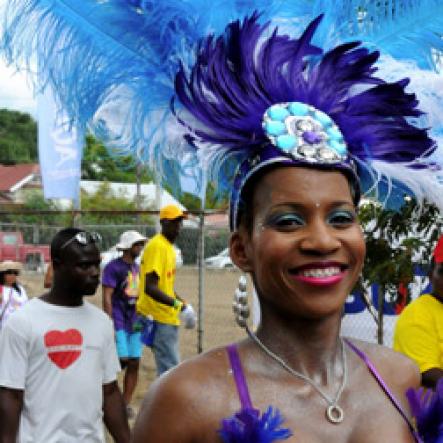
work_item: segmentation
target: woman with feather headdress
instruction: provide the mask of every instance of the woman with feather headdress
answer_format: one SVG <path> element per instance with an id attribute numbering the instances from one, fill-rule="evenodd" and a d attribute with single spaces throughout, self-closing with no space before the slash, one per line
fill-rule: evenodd
<path id="1" fill-rule="evenodd" d="M 376 77 L 374 65 L 379 56 L 354 42 L 343 44 L 323 54 L 311 41 L 322 17 L 315 19 L 298 39 L 292 39 L 260 24 L 258 14 L 230 24 L 220 38 L 211 37 L 201 42 L 194 66 L 188 73 L 183 67 L 176 76 L 176 96 L 187 110 L 179 117 L 187 126 L 192 144 L 213 144 L 227 156 L 233 155 L 240 159 L 231 194 L 230 221 L 231 228 L 230 253 L 235 264 L 252 278 L 260 301 L 262 319 L 255 334 L 246 326 L 247 308 L 243 286 L 237 291 L 234 307 L 237 322 L 247 330 L 248 338 L 226 348 L 218 348 L 186 362 L 156 383 L 147 395 L 135 428 L 134 441 L 203 442 L 267 442 L 285 440 L 297 442 L 339 442 L 420 441 L 408 412 L 405 390 L 419 385 L 419 374 L 412 362 L 388 349 L 339 337 L 340 319 L 346 298 L 358 280 L 365 253 L 365 245 L 357 217 L 357 208 L 361 190 L 356 159 L 362 163 L 368 154 L 381 161 L 407 162 L 432 151 L 434 144 L 425 130 L 412 125 L 406 118 L 420 116 L 415 95 L 405 93 L 406 80 L 390 83 Z"/>
<path id="2" fill-rule="evenodd" d="M 68 12 L 60 13 L 66 2 L 12 1 L 28 5 L 10 18 L 4 40 L 10 59 L 29 58 L 30 51 L 39 53 L 40 84 L 50 83 L 76 123 L 93 129 L 115 147 L 130 149 L 160 164 L 164 156 L 182 157 L 184 150 L 197 150 L 223 184 L 230 183 L 231 256 L 236 265 L 251 276 L 260 299 L 262 319 L 256 333 L 247 328 L 246 282 L 241 281 L 235 295 L 234 310 L 237 323 L 247 330 L 247 339 L 224 348 L 215 349 L 186 362 L 157 380 L 148 393 L 134 429 L 134 442 L 274 442 L 284 440 L 298 442 L 419 442 L 426 433 L 426 442 L 438 442 L 438 419 L 431 432 L 417 431 L 411 417 L 404 392 L 420 384 L 419 372 L 411 361 L 386 348 L 340 337 L 341 312 L 346 298 L 358 279 L 366 249 L 356 215 L 361 192 L 379 190 L 388 204 L 392 195 L 412 194 L 421 199 L 425 195 L 443 207 L 441 188 L 437 187 L 440 168 L 435 142 L 431 139 L 415 95 L 407 91 L 408 79 L 389 79 L 377 75 L 378 52 L 349 39 L 365 33 L 368 46 L 376 40 L 379 21 L 388 24 L 378 35 L 385 37 L 384 49 L 397 58 L 399 47 L 388 37 L 412 21 L 438 16 L 439 2 L 430 0 L 389 1 L 381 6 L 362 1 L 254 3 L 265 8 L 263 16 L 251 12 L 242 20 L 232 21 L 217 38 L 228 15 L 218 2 L 202 14 L 196 2 L 113 1 L 72 3 Z M 429 25 L 425 41 L 412 38 L 410 52 L 424 69 L 433 61 L 431 48 L 442 49 L 441 40 Z M 183 130 L 176 129 L 165 104 L 172 95 L 170 85 L 173 78 L 176 93 L 172 109 Z M 221 167 L 225 160 L 238 165 L 232 181 Z M 124 125 L 114 122 L 111 111 L 114 106 L 125 112 Z M 231 1 L 234 19 L 250 2 Z M 94 21 L 102 25 L 104 35 L 99 38 L 89 31 Z M 293 39 L 282 30 L 306 28 Z M 265 22 L 268 16 L 276 18 L 280 30 Z M 31 23 L 38 24 L 32 36 L 26 28 Z M 200 41 L 200 30 L 214 32 Z M 52 47 L 46 43 L 50 37 L 56 39 Z M 309 23 L 320 11 L 325 13 Z"/>

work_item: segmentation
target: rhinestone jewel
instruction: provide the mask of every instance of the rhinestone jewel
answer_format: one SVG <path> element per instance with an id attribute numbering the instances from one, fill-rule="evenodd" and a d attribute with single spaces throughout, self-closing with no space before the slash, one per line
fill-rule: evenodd
<path id="1" fill-rule="evenodd" d="M 337 153 L 330 149 L 324 148 L 320 148 L 318 151 L 318 155 L 320 159 L 328 161 L 339 160 L 339 157 Z"/>
<path id="2" fill-rule="evenodd" d="M 249 165 L 252 169 L 254 167 L 259 163 L 260 163 L 261 158 L 260 155 L 257 155 L 249 159 Z"/>
<path id="3" fill-rule="evenodd" d="M 322 142 L 323 140 L 323 138 L 320 133 L 313 131 L 307 130 L 309 131 L 304 131 L 302 135 L 304 141 L 309 144 L 317 144 Z"/>
<path id="4" fill-rule="evenodd" d="M 307 158 L 316 156 L 315 155 L 317 150 L 314 146 L 310 145 L 303 145 L 298 148 L 297 152 L 304 157 L 308 157 Z"/>
<path id="5" fill-rule="evenodd" d="M 262 125 L 264 132 L 273 145 L 277 146 L 281 151 L 294 157 L 302 159 L 311 163 L 326 163 L 349 162 L 346 143 L 340 130 L 330 116 L 312 106 L 299 102 L 276 103 L 268 108 L 264 115 Z"/>
<path id="6" fill-rule="evenodd" d="M 311 132 L 314 130 L 314 126 L 310 121 L 306 120 L 299 120 L 297 123 L 297 128 L 302 131 L 306 131 Z"/>

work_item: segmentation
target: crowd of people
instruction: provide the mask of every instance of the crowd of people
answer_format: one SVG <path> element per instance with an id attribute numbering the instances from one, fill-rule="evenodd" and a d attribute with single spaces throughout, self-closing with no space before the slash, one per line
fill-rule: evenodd
<path id="1" fill-rule="evenodd" d="M 405 190 L 421 172 L 436 168 L 425 160 L 436 149 L 428 128 L 418 124 L 422 113 L 415 95 L 407 90 L 408 80 L 389 81 L 376 74 L 380 53 L 351 41 L 323 49 L 317 46 L 315 36 L 323 17 L 314 18 L 296 39 L 260 21 L 259 13 L 252 13 L 241 20 L 230 21 L 222 35 L 205 37 L 188 65 L 176 65 L 174 97 L 181 111 L 173 110 L 190 146 L 200 149 L 208 167 L 220 168 L 220 158 L 236 169 L 230 182 L 230 255 L 237 268 L 251 278 L 260 305 L 261 321 L 255 330 L 248 327 L 249 308 L 245 280 L 241 278 L 233 300 L 233 316 L 245 333 L 243 341 L 224 344 L 179 364 L 178 329 L 181 320 L 191 327 L 196 322 L 193 309 L 175 289 L 176 259 L 173 246 L 186 215 L 175 205 L 160 209 L 161 232 L 149 240 L 136 231 L 123 232 L 117 245 L 122 255 L 106 265 L 102 275 L 103 311 L 84 299 L 95 294 L 100 283 L 99 234 L 74 228 L 62 229 L 51 242 L 52 274 L 49 291 L 28 301 L 17 280 L 17 264 L 5 263 L 2 273 L 2 319 L 0 335 L 0 443 L 104 442 L 103 421 L 115 442 L 156 443 L 270 443 L 279 441 L 317 443 L 442 442 L 443 436 L 442 350 L 443 335 L 440 320 L 442 313 L 443 238 L 435 247 L 429 273 L 433 289 L 410 304 L 400 316 L 396 330 L 395 350 L 339 335 L 345 301 L 359 279 L 367 249 L 357 215 L 362 192 L 387 185 L 377 180 L 383 172 L 406 168 L 408 179 Z M 131 431 L 127 419 L 135 414 L 131 402 L 138 377 L 143 342 L 152 348 L 158 376 L 148 390 Z M 140 13 L 147 2 L 130 2 Z M 123 369 L 123 394 L 116 375 Z M 220 181 L 227 180 L 225 169 L 218 170 Z"/>
<path id="2" fill-rule="evenodd" d="M 56 234 L 51 243 L 51 262 L 42 284 L 49 292 L 28 300 L 24 287 L 16 280 L 22 267 L 20 263 L 5 261 L 0 264 L 1 293 L 0 382 L 0 442 L 24 441 L 59 442 L 104 441 L 102 419 L 115 442 L 129 442 L 128 420 L 136 415 L 130 403 L 138 380 L 139 363 L 142 353 L 142 334 L 147 327 L 153 328 L 151 345 L 159 375 L 179 363 L 178 328 L 182 312 L 186 327 L 195 327 L 195 315 L 191 306 L 175 294 L 176 255 L 173 244 L 179 233 L 185 215 L 177 206 L 169 205 L 160 210 L 161 232 L 149 240 L 137 231 L 122 232 L 116 247 L 122 255 L 107 263 L 100 278 L 99 234 L 75 228 L 63 229 Z M 83 298 L 95 295 L 101 280 L 103 312 Z M 121 370 L 125 372 L 122 378 L 122 393 L 117 383 L 117 375 Z M 136 260 L 144 249 L 140 267 Z"/>

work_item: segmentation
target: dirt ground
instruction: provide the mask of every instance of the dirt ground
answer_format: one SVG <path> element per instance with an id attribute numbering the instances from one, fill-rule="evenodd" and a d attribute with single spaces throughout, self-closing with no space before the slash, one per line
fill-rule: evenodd
<path id="1" fill-rule="evenodd" d="M 202 345 L 204 351 L 216 346 L 223 345 L 242 338 L 246 334 L 235 324 L 231 306 L 234 292 L 237 286 L 240 274 L 238 270 L 214 270 L 206 269 L 204 274 L 203 309 Z M 176 285 L 176 290 L 179 295 L 192 304 L 197 312 L 199 308 L 198 301 L 198 268 L 182 267 L 177 270 Z M 142 356 L 139 383 L 133 399 L 134 409 L 138 410 L 145 393 L 155 378 L 155 366 L 153 356 L 149 349 L 145 348 Z M 198 353 L 198 339 L 199 333 L 198 328 L 191 330 L 187 330 L 183 328 L 180 332 L 180 346 L 182 361 Z M 25 273 L 20 276 L 20 283 L 24 285 L 30 297 L 37 296 L 43 293 L 43 274 Z M 87 299 L 101 308 L 102 301 L 101 296 L 101 287 L 94 296 Z"/>

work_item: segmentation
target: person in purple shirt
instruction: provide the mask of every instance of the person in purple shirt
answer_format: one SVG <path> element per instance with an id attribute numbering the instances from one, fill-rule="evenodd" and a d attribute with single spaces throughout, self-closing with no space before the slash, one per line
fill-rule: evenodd
<path id="1" fill-rule="evenodd" d="M 122 256 L 110 261 L 104 268 L 102 277 L 103 297 L 103 310 L 113 319 L 117 350 L 121 365 L 125 373 L 124 378 L 123 397 L 126 404 L 129 419 L 134 416 L 134 412 L 130 406 L 131 399 L 138 380 L 139 363 L 142 352 L 142 346 L 140 338 L 140 333 L 135 326 L 137 319 L 135 305 L 138 294 L 139 267 L 134 260 L 139 256 L 147 239 L 136 231 L 127 231 L 121 234 L 117 248 L 122 252 Z"/>

